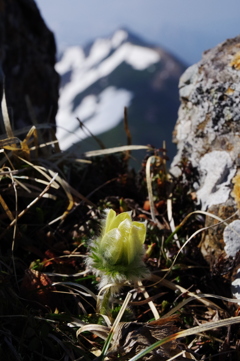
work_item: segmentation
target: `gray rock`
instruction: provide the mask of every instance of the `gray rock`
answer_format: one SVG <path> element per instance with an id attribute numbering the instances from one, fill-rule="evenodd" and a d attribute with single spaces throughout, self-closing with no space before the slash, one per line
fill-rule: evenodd
<path id="1" fill-rule="evenodd" d="M 229 222 L 237 218 L 236 211 L 240 204 L 240 176 L 235 176 L 240 168 L 240 35 L 233 39 L 229 39 L 212 49 L 205 52 L 200 62 L 187 69 L 180 79 L 179 88 L 181 103 L 179 114 L 174 133 L 174 142 L 177 143 L 178 150 L 171 167 L 171 172 L 176 176 L 180 173 L 179 162 L 183 159 L 188 159 L 197 170 L 199 175 L 198 184 L 194 184 L 198 201 L 202 209 L 207 211 L 224 219 L 234 214 L 236 214 Z M 201 249 L 204 256 L 208 262 L 214 263 L 219 256 L 225 254 L 223 232 L 225 225 L 221 224 L 205 233 L 202 240 Z M 205 224 L 210 226 L 218 222 L 208 217 Z M 231 192 L 234 185 L 235 193 Z"/>
<path id="2" fill-rule="evenodd" d="M 204 53 L 201 61 L 187 69 L 181 78 L 179 83 L 181 103 L 179 111 L 179 115 L 174 133 L 174 142 L 177 143 L 178 152 L 172 164 L 171 170 L 174 174 L 178 174 L 179 170 L 177 165 L 182 157 L 187 157 L 194 167 L 199 168 L 200 159 L 206 154 L 215 151 L 225 152 L 220 158 L 230 157 L 227 168 L 231 170 L 233 175 L 233 169 L 239 167 L 240 131 L 240 63 L 238 63 L 238 55 L 240 57 L 240 36 L 227 41 Z M 220 171 L 218 181 L 215 174 L 213 183 L 217 181 L 219 186 L 226 181 Z M 216 155 L 216 164 L 217 166 L 219 153 L 212 153 L 211 162 Z M 203 208 L 205 209 L 211 206 L 211 202 L 203 202 Z M 219 202 L 216 196 L 214 204 L 223 203 L 220 195 Z M 204 184 L 205 175 L 200 183 L 200 189 Z"/>
<path id="3" fill-rule="evenodd" d="M 224 151 L 217 150 L 213 150 L 205 154 L 200 158 L 199 162 L 198 169 L 200 176 L 200 182 L 201 186 L 196 193 L 198 199 L 201 204 L 203 209 L 207 209 L 213 205 L 225 203 L 228 200 L 230 192 L 230 183 L 236 172 L 236 167 L 228 152 Z"/>
<path id="4" fill-rule="evenodd" d="M 240 249 L 240 220 L 236 220 L 232 222 L 227 226 L 225 227 L 223 235 L 225 244 L 225 248 L 224 246 L 225 251 L 228 256 L 235 257 L 237 253 Z"/>
<path id="5" fill-rule="evenodd" d="M 178 152 L 173 161 L 171 168 L 172 173 L 176 175 L 179 173 L 178 163 L 183 157 L 189 159 L 193 166 L 197 168 L 200 174 L 199 185 L 197 191 L 198 199 L 202 205 L 202 209 L 208 209 L 212 206 L 225 202 L 230 196 L 231 181 L 240 165 L 239 155 L 240 145 L 240 36 L 233 39 L 228 40 L 214 48 L 205 52 L 200 62 L 188 68 L 182 76 L 179 83 L 181 103 L 177 122 L 174 133 L 174 142 L 177 143 Z"/>

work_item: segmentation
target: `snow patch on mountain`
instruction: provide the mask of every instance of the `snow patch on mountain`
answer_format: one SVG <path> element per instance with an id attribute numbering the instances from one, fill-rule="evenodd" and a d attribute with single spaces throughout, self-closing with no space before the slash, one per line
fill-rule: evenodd
<path id="1" fill-rule="evenodd" d="M 121 30 L 116 31 L 113 36 L 111 40 L 112 46 L 114 48 L 116 48 L 120 46 L 122 42 L 126 40 L 128 38 L 128 34 L 125 30 L 119 29 Z"/>
<path id="2" fill-rule="evenodd" d="M 124 89 L 117 89 L 114 87 L 108 87 L 97 96 L 91 95 L 85 97 L 79 106 L 73 112 L 69 109 L 66 108 L 58 114 L 58 127 L 57 136 L 60 143 L 61 149 L 65 150 L 72 146 L 75 142 L 76 143 L 90 135 L 87 132 L 81 129 L 79 123 L 76 118 L 78 117 L 95 136 L 114 127 L 120 122 L 123 117 L 123 112 L 124 106 L 129 106 L 132 98 L 132 93 Z"/>
<path id="3" fill-rule="evenodd" d="M 74 46 L 66 49 L 61 59 L 56 65 L 56 69 L 60 75 L 69 74 L 71 79 L 60 89 L 59 110 L 57 117 L 57 123 L 58 127 L 57 136 L 60 142 L 61 149 L 65 149 L 70 146 L 75 142 L 86 137 L 83 132 L 77 129 L 78 125 L 76 117 L 86 121 L 86 115 L 93 118 L 87 121 L 87 125 L 94 134 L 99 134 L 117 125 L 123 117 L 123 107 L 129 105 L 133 96 L 128 90 L 111 87 L 104 90 L 96 98 L 92 95 L 82 99 L 81 103 L 74 109 L 76 105 L 74 102 L 77 96 L 100 79 L 109 75 L 119 66 L 124 62 L 128 64 L 134 69 L 138 71 L 142 71 L 160 61 L 160 53 L 155 49 L 143 46 L 133 44 L 128 41 L 129 34 L 123 30 L 118 30 L 111 38 L 105 39 L 97 39 L 90 48 L 88 55 L 79 47 Z M 62 131 L 67 128 L 68 132 Z"/>
<path id="4" fill-rule="evenodd" d="M 90 70 L 94 66 L 101 72 L 104 68 L 104 73 L 99 76 L 105 76 L 115 69 L 118 65 L 124 61 L 137 70 L 143 70 L 156 63 L 160 60 L 160 54 L 156 50 L 147 48 L 129 43 L 124 43 L 110 56 L 102 63 L 100 63 L 98 67 L 97 65 L 101 60 L 109 55 L 111 48 L 104 41 L 100 40 L 95 42 L 91 51 L 89 57 L 85 58 L 82 49 L 77 47 L 70 47 L 65 53 L 61 61 L 56 64 L 56 69 L 61 76 L 69 70 L 78 71 L 83 71 Z M 101 68 L 102 64 L 105 66 Z M 109 66 L 107 70 L 105 68 Z"/>
<path id="5" fill-rule="evenodd" d="M 78 46 L 72 46 L 67 49 L 66 50 L 63 55 L 61 61 L 59 61 L 56 65 L 56 71 L 61 75 L 62 75 L 67 72 L 77 68 L 78 68 L 80 63 L 81 65 L 84 61 L 85 56 L 84 53 L 83 49 Z"/>

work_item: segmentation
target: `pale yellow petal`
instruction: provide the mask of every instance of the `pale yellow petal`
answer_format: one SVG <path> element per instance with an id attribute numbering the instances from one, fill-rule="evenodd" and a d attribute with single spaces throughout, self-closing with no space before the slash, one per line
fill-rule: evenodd
<path id="1" fill-rule="evenodd" d="M 104 223 L 102 234 L 103 235 L 109 231 L 113 228 L 115 227 L 111 227 L 111 225 L 116 217 L 116 212 L 114 210 L 110 209 L 111 210 L 107 210 L 107 215 L 105 220 Z"/>
<path id="2" fill-rule="evenodd" d="M 146 224 L 143 222 L 132 222 L 132 231 L 134 235 L 142 244 L 145 242 L 146 236 Z"/>
<path id="3" fill-rule="evenodd" d="M 142 254 L 143 250 L 143 244 L 145 240 L 145 238 L 146 232 L 144 228 L 146 228 L 144 223 L 134 222 L 133 222 L 129 236 L 127 241 L 128 257 L 128 264 L 132 263 L 136 256 Z"/>
<path id="4" fill-rule="evenodd" d="M 117 229 L 116 228 L 111 230 L 106 234 L 104 235 L 101 241 L 100 249 L 102 254 L 103 254 L 105 259 L 107 259 L 110 264 L 116 264 L 122 258 L 123 250 L 123 245 L 121 232 Z"/>
<path id="5" fill-rule="evenodd" d="M 123 212 L 121 213 L 115 217 L 116 218 L 112 221 L 111 226 L 111 228 L 109 229 L 117 228 L 119 227 L 121 223 L 125 220 L 129 220 L 131 223 L 131 212 Z"/>
<path id="6" fill-rule="evenodd" d="M 121 240 L 123 247 L 123 255 L 122 262 L 125 264 L 129 264 L 129 258 L 130 260 L 132 256 L 131 251 L 129 255 L 129 238 L 131 230 L 132 224 L 132 222 L 128 219 L 126 219 L 122 222 L 121 222 L 118 228 L 121 234 Z"/>

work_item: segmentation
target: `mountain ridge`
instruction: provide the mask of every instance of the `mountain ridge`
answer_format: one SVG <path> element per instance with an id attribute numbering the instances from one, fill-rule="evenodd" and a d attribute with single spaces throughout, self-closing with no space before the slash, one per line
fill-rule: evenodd
<path id="1" fill-rule="evenodd" d="M 179 105 L 178 94 L 178 81 L 186 66 L 175 58 L 159 47 L 150 45 L 146 46 L 139 37 L 135 36 L 138 45 L 134 43 L 133 35 L 120 28 L 109 38 L 95 39 L 89 47 L 88 52 L 80 47 L 70 47 L 63 54 L 56 67 L 60 74 L 62 79 L 60 92 L 59 111 L 57 119 L 58 129 L 58 138 L 63 149 L 70 148 L 79 154 L 97 147 L 96 143 L 90 140 L 79 126 L 78 117 L 94 135 L 97 135 L 104 140 L 106 147 L 126 144 L 126 139 L 121 122 L 123 118 L 124 106 L 128 107 L 129 125 L 134 144 L 152 144 L 157 147 L 162 147 L 162 140 L 167 140 L 170 151 L 170 158 L 175 154 L 171 142 L 171 133 L 177 119 L 177 110 Z M 110 131 L 114 128 L 119 129 L 119 135 L 112 136 Z"/>

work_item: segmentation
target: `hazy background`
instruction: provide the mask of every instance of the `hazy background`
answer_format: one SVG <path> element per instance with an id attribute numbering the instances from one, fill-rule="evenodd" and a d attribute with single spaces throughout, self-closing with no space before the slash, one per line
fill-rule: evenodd
<path id="1" fill-rule="evenodd" d="M 229 38 L 234 37 L 240 33 L 240 0 L 234 0 L 145 0 L 37 0 L 36 2 L 48 26 L 55 34 L 59 51 L 70 45 L 84 45 L 97 37 L 109 35 L 118 28 L 124 26 L 138 34 L 148 41 L 161 46 L 189 64 L 196 62 L 200 60 L 202 52 Z"/>

